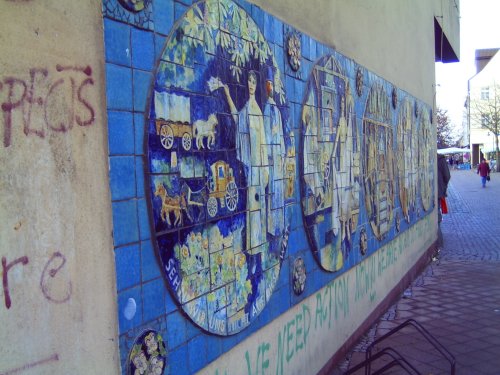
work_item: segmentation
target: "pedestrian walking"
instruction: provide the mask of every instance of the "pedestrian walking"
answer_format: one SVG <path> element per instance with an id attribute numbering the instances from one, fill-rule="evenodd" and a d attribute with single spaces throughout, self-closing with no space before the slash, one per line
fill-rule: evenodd
<path id="1" fill-rule="evenodd" d="M 481 163 L 478 165 L 477 174 L 479 174 L 481 178 L 482 187 L 485 188 L 486 186 L 486 182 L 489 178 L 489 176 L 490 170 L 489 165 L 484 158 L 482 160 L 481 158 Z"/>
<path id="2" fill-rule="evenodd" d="M 442 200 L 446 200 L 448 184 L 451 177 L 448 165 L 446 158 L 442 155 L 438 154 L 437 158 L 438 180 L 438 223 L 442 222 Z"/>

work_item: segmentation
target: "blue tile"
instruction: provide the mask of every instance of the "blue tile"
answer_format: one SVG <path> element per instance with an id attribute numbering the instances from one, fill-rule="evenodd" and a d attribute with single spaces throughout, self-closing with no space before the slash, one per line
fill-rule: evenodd
<path id="1" fill-rule="evenodd" d="M 189 367 L 186 365 L 188 362 L 188 355 L 187 346 L 182 346 L 172 351 L 169 351 L 169 358 L 174 359 L 169 361 L 170 372 L 165 372 L 169 374 L 182 375 L 190 375 Z"/>
<path id="2" fill-rule="evenodd" d="M 109 153 L 111 155 L 128 155 L 134 153 L 134 126 L 132 114 L 129 112 L 108 111 L 108 131 Z"/>
<path id="3" fill-rule="evenodd" d="M 132 99 L 132 74 L 130 69 L 112 64 L 106 63 L 106 91 L 107 105 L 108 109 L 114 110 L 112 109 L 131 111 L 133 106 Z"/>
<path id="4" fill-rule="evenodd" d="M 303 250 L 308 248 L 308 241 L 306 233 L 304 232 L 303 227 L 301 227 L 291 231 L 289 239 L 289 244 L 293 244 L 292 245 L 294 249 Z"/>
<path id="5" fill-rule="evenodd" d="M 264 28 L 264 13 L 261 8 L 256 5 L 253 5 L 252 8 L 252 17 L 255 22 L 256 23 L 258 28 L 262 31 Z"/>
<path id="6" fill-rule="evenodd" d="M 116 63 L 122 65 L 130 66 L 131 59 L 130 54 L 130 26 L 105 18 L 104 21 L 104 32 L 105 46 L 106 62 Z"/>
<path id="7" fill-rule="evenodd" d="M 167 324 L 168 338 L 169 348 L 174 348 L 186 342 L 186 319 L 179 311 L 175 311 L 167 316 Z"/>
<path id="8" fill-rule="evenodd" d="M 303 100 L 303 96 L 306 94 L 305 91 L 306 83 L 299 79 L 296 79 L 295 82 L 295 93 L 294 91 L 295 102 L 300 103 L 302 103 L 304 99 Z"/>
<path id="9" fill-rule="evenodd" d="M 153 68 L 155 59 L 154 42 L 154 36 L 152 32 L 146 31 L 139 29 L 132 29 L 131 33 L 132 55 L 132 66 L 135 68 L 151 71 Z"/>
<path id="10" fill-rule="evenodd" d="M 192 374 L 197 371 L 204 367 L 207 363 L 207 346 L 206 337 L 203 335 L 199 335 L 194 338 L 188 342 L 188 348 L 189 368 Z"/>
<path id="11" fill-rule="evenodd" d="M 142 255 L 141 253 L 142 269 L 142 278 L 143 282 L 145 282 L 161 276 L 160 267 L 151 241 L 144 241 L 141 243 Z"/>
<path id="12" fill-rule="evenodd" d="M 177 20 L 182 17 L 187 10 L 188 8 L 187 6 L 177 2 L 174 5 L 174 10 L 175 20 Z"/>
<path id="13" fill-rule="evenodd" d="M 142 305 L 141 290 L 140 286 L 130 289 L 126 290 L 118 294 L 118 305 L 119 325 L 120 333 L 124 333 L 127 331 L 140 325 L 142 321 Z M 129 299 L 131 299 L 135 302 L 136 308 L 135 315 L 131 316 L 131 320 L 126 318 L 124 312 L 128 304 L 130 306 Z"/>
<path id="14" fill-rule="evenodd" d="M 152 81 L 153 74 L 138 70 L 134 70 L 133 78 L 134 90 L 134 101 L 133 105 L 135 111 L 146 112 L 146 102 L 149 95 L 149 92 L 152 88 L 153 79 Z"/>
<path id="15" fill-rule="evenodd" d="M 156 318 L 166 313 L 165 310 L 165 283 L 163 278 L 158 278 L 150 282 L 143 284 L 142 288 L 143 294 L 143 321 L 146 322 Z"/>
<path id="16" fill-rule="evenodd" d="M 128 200 L 130 201 L 112 202 L 113 218 L 113 233 L 115 246 L 123 245 L 128 243 L 137 242 L 139 239 L 136 200 Z"/>
<path id="17" fill-rule="evenodd" d="M 252 4 L 247 1 L 243 0 L 236 0 L 238 1 L 234 1 L 238 4 L 250 15 L 251 15 L 251 12 Z"/>
<path id="18" fill-rule="evenodd" d="M 201 331 L 199 326 L 195 324 L 190 320 L 187 320 L 186 327 L 186 340 L 189 340 L 198 335 Z"/>
<path id="19" fill-rule="evenodd" d="M 206 336 L 207 348 L 207 362 L 211 362 L 217 358 L 222 354 L 221 343 L 221 338 L 217 336 Z"/>
<path id="20" fill-rule="evenodd" d="M 117 280 L 117 287 L 118 291 L 125 289 L 140 283 L 141 271 L 140 257 L 139 246 L 137 244 L 129 246 L 121 247 L 115 249 L 115 260 Z"/>
<path id="21" fill-rule="evenodd" d="M 132 198 L 136 196 L 135 175 L 135 165 L 133 156 L 110 156 L 110 184 L 112 201 Z"/>
<path id="22" fill-rule="evenodd" d="M 290 260 L 289 255 L 287 249 L 287 258 L 283 261 L 281 266 L 279 278 L 277 283 L 275 287 L 275 289 L 277 289 L 290 282 L 289 276 L 290 270 L 290 266 L 289 264 Z"/>
<path id="23" fill-rule="evenodd" d="M 284 28 L 283 24 L 279 19 L 275 18 L 274 21 L 274 26 L 273 41 L 283 48 L 284 45 L 284 39 L 283 28 Z"/>
<path id="24" fill-rule="evenodd" d="M 161 58 L 165 45 L 167 38 L 163 36 L 159 35 L 155 35 L 155 61 L 157 61 Z"/>
<path id="25" fill-rule="evenodd" d="M 138 155 L 144 155 L 144 147 L 145 125 L 145 115 L 142 113 L 134 113 L 134 120 L 135 142 L 135 154 Z"/>
<path id="26" fill-rule="evenodd" d="M 150 238 L 151 236 L 151 227 L 149 221 L 149 216 L 147 203 L 145 199 L 139 199 L 137 203 L 138 205 L 138 217 L 139 223 L 140 239 L 142 240 L 146 240 Z"/>
<path id="27" fill-rule="evenodd" d="M 170 31 L 174 23 L 174 4 L 172 0 L 155 0 L 153 3 L 154 20 L 155 26 L 155 31 L 162 34 L 167 35 Z"/>
<path id="28" fill-rule="evenodd" d="M 274 18 L 271 14 L 267 13 L 264 13 L 264 35 L 265 39 L 269 42 L 273 42 L 274 24 Z"/>
<path id="29" fill-rule="evenodd" d="M 138 198 L 144 198 L 145 194 L 145 185 L 144 166 L 144 162 L 142 158 L 143 157 L 137 157 L 135 158 L 136 178 L 136 193 Z"/>
<path id="30" fill-rule="evenodd" d="M 278 316 L 285 312 L 289 309 L 291 305 L 290 300 L 290 287 L 289 289 L 290 284 L 288 284 L 283 287 L 279 288 L 276 292 L 276 302 Z"/>
<path id="31" fill-rule="evenodd" d="M 305 34 L 301 34 L 301 50 L 303 58 L 309 59 L 311 58 L 310 51 L 310 46 L 309 41 L 310 37 Z"/>
<path id="32" fill-rule="evenodd" d="M 172 294 L 170 289 L 166 295 L 166 310 L 167 314 L 169 314 L 177 310 L 177 305 L 174 299 L 174 297 L 172 297 Z"/>
<path id="33" fill-rule="evenodd" d="M 286 93 L 289 101 L 294 102 L 296 101 L 294 99 L 295 95 L 295 86 L 294 82 L 295 80 L 294 78 L 287 75 L 285 75 L 285 83 L 284 81 Z"/>
<path id="34" fill-rule="evenodd" d="M 274 47 L 274 56 L 279 69 L 280 70 L 282 74 L 281 76 L 282 80 L 284 78 L 283 73 L 285 70 L 284 50 L 283 47 L 281 47 L 275 44 Z"/>

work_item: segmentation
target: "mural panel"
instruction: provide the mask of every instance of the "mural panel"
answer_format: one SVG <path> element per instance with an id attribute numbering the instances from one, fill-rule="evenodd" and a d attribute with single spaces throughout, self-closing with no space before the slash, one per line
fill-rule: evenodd
<path id="1" fill-rule="evenodd" d="M 393 131 L 391 102 L 384 86 L 379 82 L 375 82 L 371 87 L 366 102 L 363 120 L 363 138 L 364 150 L 363 161 L 365 171 L 364 176 L 364 184 L 365 202 L 368 220 L 375 236 L 378 240 L 384 239 L 393 224 L 393 214 L 395 206 L 395 187 Z"/>
<path id="2" fill-rule="evenodd" d="M 406 222 L 410 223 L 410 216 L 417 211 L 418 169 L 418 143 L 417 132 L 412 102 L 406 97 L 401 103 L 399 108 L 397 128 L 397 167 L 399 190 L 399 198 L 403 216 Z M 398 226 L 398 219 L 396 223 Z"/>
<path id="3" fill-rule="evenodd" d="M 420 109 L 416 104 L 416 113 L 418 113 L 419 132 L 418 155 L 420 181 L 421 199 L 423 210 L 428 211 L 434 207 L 434 164 L 436 161 L 436 154 L 434 150 L 434 145 L 435 139 L 432 134 L 431 123 L 432 114 L 429 108 L 425 106 L 421 106 Z"/>
<path id="4" fill-rule="evenodd" d="M 341 268 L 348 256 L 353 244 L 353 234 L 356 230 L 359 213 L 360 171 L 360 139 L 358 135 L 354 105 L 350 82 L 339 62 L 331 54 L 321 58 L 313 68 L 308 81 L 301 116 L 302 125 L 301 180 L 302 192 L 302 208 L 305 220 L 304 224 L 315 256 L 321 266 L 327 271 L 335 271 Z"/>
<path id="5" fill-rule="evenodd" d="M 289 112 L 280 71 L 270 48 L 259 29 L 243 8 L 228 0 L 207 0 L 194 4 L 178 22 L 166 42 L 157 71 L 151 102 L 148 135 L 148 159 L 152 214 L 158 250 L 167 281 L 177 301 L 194 323 L 208 332 L 220 335 L 231 335 L 247 327 L 269 301 L 278 278 L 288 239 L 289 221 L 284 212 L 293 197 L 295 144 L 288 124 Z"/>

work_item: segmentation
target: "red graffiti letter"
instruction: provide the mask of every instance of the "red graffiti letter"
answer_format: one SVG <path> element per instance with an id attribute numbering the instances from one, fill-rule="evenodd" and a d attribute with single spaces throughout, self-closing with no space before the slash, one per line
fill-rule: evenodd
<path id="1" fill-rule="evenodd" d="M 74 119 L 74 106 L 75 84 L 73 78 L 70 78 L 71 86 L 71 108 L 69 108 L 69 114 L 67 109 L 66 96 L 68 96 L 64 92 L 64 87 L 61 87 L 58 94 L 55 89 L 62 85 L 66 80 L 63 77 L 52 84 L 47 95 L 45 102 L 45 121 L 49 128 L 58 132 L 65 132 L 72 128 Z M 54 124 L 49 120 L 50 115 L 49 111 L 58 116 L 59 124 Z M 68 124 L 65 124 L 63 118 L 66 114 L 68 118 Z M 53 99 L 51 102 L 51 96 Z M 56 96 L 52 95 L 56 94 Z"/>
<path id="2" fill-rule="evenodd" d="M 30 86 L 26 99 L 29 104 L 24 119 L 24 132 L 26 135 L 31 134 L 35 134 L 44 139 L 45 134 L 45 130 L 43 127 L 40 129 L 31 129 L 31 120 L 33 109 L 33 105 L 36 104 L 41 108 L 43 108 L 44 101 L 41 96 L 37 96 L 35 92 L 37 87 L 42 86 L 37 78 L 37 74 L 41 79 L 45 79 L 48 75 L 47 69 L 34 68 L 30 70 L 30 75 L 31 79 Z"/>
<path id="3" fill-rule="evenodd" d="M 49 277 L 54 278 L 58 272 L 64 265 L 66 262 L 66 258 L 59 252 L 55 252 L 49 260 L 45 266 L 41 276 L 40 282 L 40 286 L 43 294 L 49 301 L 56 303 L 63 303 L 69 300 L 71 296 L 72 290 L 72 286 L 71 282 L 68 282 L 68 287 L 66 293 L 62 296 L 54 296 L 51 289 L 49 284 L 50 280 Z M 54 268 L 49 267 L 55 262 L 56 264 L 58 261 L 59 260 L 60 264 L 54 266 Z"/>
<path id="4" fill-rule="evenodd" d="M 2 103 L 1 107 L 4 114 L 4 147 L 9 147 L 11 143 L 12 116 L 12 112 L 14 109 L 22 104 L 26 96 L 27 85 L 24 81 L 16 78 L 9 77 L 4 79 L 4 83 L 9 86 L 8 97 L 6 102 Z M 13 100 L 15 92 L 14 87 L 19 84 L 22 88 L 22 94 L 18 100 Z"/>
<path id="5" fill-rule="evenodd" d="M 79 102 L 81 102 L 88 110 L 90 114 L 89 113 L 89 118 L 86 120 L 82 120 L 79 115 L 76 115 L 76 121 L 78 125 L 82 126 L 86 126 L 90 125 L 94 122 L 95 116 L 94 110 L 90 104 L 83 98 L 82 97 L 82 90 L 85 86 L 89 84 L 93 86 L 94 82 L 92 78 L 86 78 L 81 84 L 78 89 L 77 95 Z"/>
<path id="6" fill-rule="evenodd" d="M 14 260 L 14 261 L 8 264 L 6 258 L 2 256 L 2 278 L 5 304 L 8 310 L 11 306 L 11 301 L 8 282 L 8 271 L 15 265 L 19 263 L 21 263 L 25 266 L 28 262 L 28 258 L 27 256 L 23 256 Z"/>

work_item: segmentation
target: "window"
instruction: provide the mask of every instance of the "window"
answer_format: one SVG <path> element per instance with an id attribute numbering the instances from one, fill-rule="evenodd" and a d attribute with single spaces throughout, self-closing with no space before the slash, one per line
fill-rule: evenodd
<path id="1" fill-rule="evenodd" d="M 489 87 L 485 87 L 481 88 L 481 100 L 488 100 L 489 98 Z"/>

